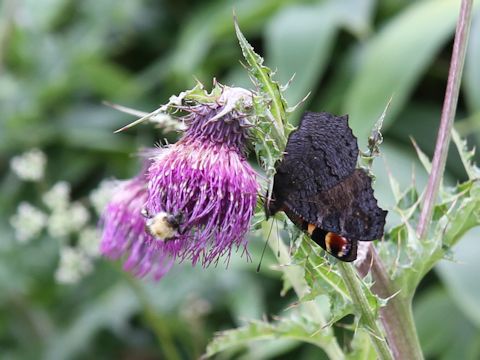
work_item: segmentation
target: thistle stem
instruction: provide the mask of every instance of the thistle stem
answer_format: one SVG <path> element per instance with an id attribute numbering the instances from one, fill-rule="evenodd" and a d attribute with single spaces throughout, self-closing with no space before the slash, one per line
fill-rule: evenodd
<path id="1" fill-rule="evenodd" d="M 446 91 L 445 95 L 437 140 L 432 164 L 432 168 L 425 194 L 424 202 L 417 229 L 417 235 L 420 239 L 425 237 L 431 220 L 435 202 L 443 176 L 451 135 L 451 131 L 456 111 L 464 63 L 472 14 L 472 6 L 473 0 L 462 0 L 461 5 L 459 18 L 457 23 Z"/>
<path id="2" fill-rule="evenodd" d="M 464 63 L 472 12 L 472 0 L 462 0 L 459 19 L 457 24 L 447 85 L 440 124 L 432 166 L 428 184 L 425 193 L 424 202 L 417 229 L 417 236 L 422 239 L 427 235 L 427 231 L 431 221 L 434 206 L 444 172 L 453 122 L 455 115 Z M 397 291 L 374 248 L 371 248 L 372 260 L 371 272 L 375 282 L 373 289 L 377 295 L 383 298 L 390 298 L 386 306 L 381 309 L 381 320 L 386 332 L 389 345 L 392 350 L 395 359 L 424 359 L 416 331 L 411 306 L 412 297 L 401 293 L 394 295 Z"/>
<path id="3" fill-rule="evenodd" d="M 363 291 L 356 271 L 352 265 L 344 262 L 339 262 L 338 267 L 351 296 L 354 304 L 360 312 L 361 318 L 368 328 L 371 341 L 377 353 L 377 358 L 383 360 L 390 359 L 394 360 L 386 340 L 376 321 L 376 319 L 370 307 L 367 299 Z"/>
<path id="4" fill-rule="evenodd" d="M 375 282 L 372 289 L 380 298 L 388 299 L 387 305 L 380 309 L 380 319 L 385 330 L 388 343 L 393 355 L 395 359 L 413 359 L 411 360 L 423 359 L 423 353 L 419 341 L 413 317 L 411 305 L 411 298 L 405 299 L 394 287 L 382 262 L 373 246 L 369 249 L 372 257 L 371 273 Z"/>

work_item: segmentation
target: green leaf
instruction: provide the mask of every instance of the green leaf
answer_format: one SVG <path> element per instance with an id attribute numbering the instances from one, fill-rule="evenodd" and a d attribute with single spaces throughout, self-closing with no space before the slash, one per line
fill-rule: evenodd
<path id="1" fill-rule="evenodd" d="M 352 296 L 347 287 L 344 276 L 334 264 L 328 262 L 323 251 L 308 237 L 304 235 L 300 246 L 295 255 L 295 260 L 304 264 L 305 272 L 305 279 L 310 289 L 309 293 L 302 297 L 300 301 L 309 301 L 314 299 L 321 295 L 326 295 L 330 303 L 330 313 L 329 322 L 334 323 L 349 314 L 361 315 L 356 305 L 352 300 Z M 363 281 L 361 281 L 361 289 L 367 300 L 371 312 L 376 316 L 380 305 L 378 299 L 371 291 L 368 285 Z M 363 322 L 359 322 L 363 327 Z"/>
<path id="2" fill-rule="evenodd" d="M 325 331 L 319 328 L 319 324 L 308 320 L 297 313 L 293 313 L 287 318 L 283 318 L 273 323 L 262 321 L 251 321 L 246 325 L 236 329 L 224 331 L 216 334 L 215 338 L 208 344 L 205 356 L 209 357 L 231 348 L 236 348 L 244 346 L 253 341 L 281 339 L 291 339 L 310 343 L 322 347 L 328 346 L 335 338 L 331 332 Z"/>
<path id="3" fill-rule="evenodd" d="M 459 135 L 455 129 L 452 129 L 451 135 L 454 142 L 456 146 L 464 167 L 470 179 L 480 179 L 480 170 L 473 162 L 475 154 L 475 150 L 468 150 L 467 141 L 461 139 Z"/>
<path id="4" fill-rule="evenodd" d="M 414 2 L 394 19 L 388 22 L 380 32 L 367 42 L 363 58 L 346 96 L 343 109 L 350 114 L 351 124 L 361 144 L 367 139 L 372 123 L 381 114 L 385 104 L 389 98 L 393 97 L 390 114 L 385 123 L 386 128 L 408 99 L 420 75 L 431 62 L 441 47 L 450 37 L 455 27 L 455 22 L 459 12 L 459 2 L 455 0 L 430 0 L 419 2 Z"/>
<path id="5" fill-rule="evenodd" d="M 432 166 L 431 162 L 427 155 L 422 151 L 416 142 L 413 137 L 410 137 L 411 141 L 416 151 L 418 157 L 423 166 L 428 174 L 430 174 Z"/>
<path id="6" fill-rule="evenodd" d="M 271 102 L 270 110 L 280 132 L 283 134 L 284 129 L 284 125 L 286 121 L 286 113 L 287 105 L 283 97 L 279 84 L 272 80 L 272 71 L 267 67 L 263 65 L 263 58 L 257 54 L 242 33 L 236 21 L 235 22 L 235 31 L 241 47 L 243 55 L 248 65 L 247 69 L 251 75 L 256 81 L 262 95 L 265 94 Z"/>
<path id="7" fill-rule="evenodd" d="M 446 220 L 446 224 L 439 223 L 437 233 L 443 233 L 443 242 L 448 248 L 454 245 L 461 239 L 464 234 L 472 228 L 480 224 L 480 196 L 478 183 L 472 183 L 472 190 L 461 195 L 457 201 L 460 204 L 448 216 Z"/>
<path id="8" fill-rule="evenodd" d="M 375 350 L 372 345 L 367 332 L 365 331 L 356 331 L 353 338 L 351 345 L 352 349 L 347 355 L 347 359 L 352 360 L 373 360 L 377 359 L 377 355 Z"/>

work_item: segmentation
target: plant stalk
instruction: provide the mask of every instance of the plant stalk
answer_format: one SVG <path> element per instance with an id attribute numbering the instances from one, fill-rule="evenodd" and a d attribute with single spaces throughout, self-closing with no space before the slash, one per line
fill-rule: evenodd
<path id="1" fill-rule="evenodd" d="M 446 161 L 457 104 L 465 59 L 467 44 L 472 15 L 472 8 L 473 0 L 462 0 L 461 5 L 459 18 L 457 24 L 446 90 L 441 117 L 439 130 L 434 155 L 432 162 L 432 168 L 425 193 L 424 202 L 417 229 L 417 236 L 421 239 L 425 237 L 432 217 L 433 210 L 445 168 Z"/>
<path id="2" fill-rule="evenodd" d="M 385 330 L 388 343 L 393 355 L 395 359 L 404 359 L 419 360 L 424 358 L 418 337 L 413 317 L 411 305 L 411 299 L 405 299 L 394 287 L 383 264 L 374 247 L 370 246 L 370 253 L 372 257 L 370 270 L 374 280 L 374 284 L 372 290 L 380 297 L 384 299 L 389 299 L 386 306 L 380 308 L 380 319 Z"/>
<path id="3" fill-rule="evenodd" d="M 393 359 L 393 357 L 383 333 L 379 327 L 371 308 L 361 286 L 357 273 L 353 265 L 339 261 L 338 267 L 351 296 L 354 304 L 360 312 L 361 320 L 366 324 L 369 329 L 369 333 L 371 341 L 377 353 L 377 358 L 382 360 Z"/>
<path id="4" fill-rule="evenodd" d="M 468 36 L 472 14 L 472 0 L 462 0 L 459 18 L 457 24 L 447 85 L 435 150 L 428 184 L 425 193 L 425 197 L 417 229 L 417 236 L 422 239 L 426 236 L 431 220 L 434 206 L 444 172 L 453 123 L 457 105 L 462 74 L 465 58 Z M 371 272 L 375 282 L 373 289 L 377 295 L 383 298 L 389 298 L 387 305 L 381 309 L 381 320 L 386 333 L 389 345 L 392 350 L 395 359 L 423 359 L 423 356 L 416 331 L 411 306 L 411 297 L 406 297 L 402 294 L 396 294 L 397 291 L 389 277 L 375 249 L 371 246 L 372 262 Z"/>

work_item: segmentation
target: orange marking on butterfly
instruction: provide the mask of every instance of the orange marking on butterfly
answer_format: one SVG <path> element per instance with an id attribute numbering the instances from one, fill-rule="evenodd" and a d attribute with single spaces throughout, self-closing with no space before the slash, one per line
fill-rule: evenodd
<path id="1" fill-rule="evenodd" d="M 349 244 L 348 240 L 346 238 L 332 232 L 328 232 L 325 238 L 325 244 L 328 252 L 333 253 L 340 257 L 344 256 L 346 253 L 348 244 Z"/>

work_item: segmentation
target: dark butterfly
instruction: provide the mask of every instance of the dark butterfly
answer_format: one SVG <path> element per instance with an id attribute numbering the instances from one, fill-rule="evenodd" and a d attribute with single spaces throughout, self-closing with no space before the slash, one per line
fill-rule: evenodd
<path id="1" fill-rule="evenodd" d="M 379 207 L 373 193 L 371 179 L 363 169 L 356 169 L 358 151 L 357 140 L 348 125 L 348 116 L 338 117 L 325 112 L 319 113 L 307 112 L 303 115 L 299 128 L 290 134 L 283 159 L 277 164 L 270 202 L 264 204 L 267 217 L 283 210 L 291 221 L 310 236 L 316 243 L 333 256 L 343 261 L 350 262 L 357 258 L 357 241 L 371 241 L 382 237 L 387 213 Z"/>

